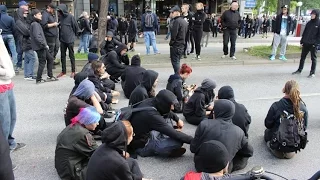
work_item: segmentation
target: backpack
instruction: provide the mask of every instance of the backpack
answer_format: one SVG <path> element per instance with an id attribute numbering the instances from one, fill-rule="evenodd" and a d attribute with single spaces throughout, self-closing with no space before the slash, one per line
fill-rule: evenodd
<path id="1" fill-rule="evenodd" d="M 152 13 L 146 13 L 145 18 L 145 27 L 149 28 L 153 28 L 154 27 L 154 23 L 155 19 L 154 18 L 154 14 Z"/>
<path id="2" fill-rule="evenodd" d="M 147 111 L 153 111 L 153 110 L 157 111 L 157 109 L 153 107 L 135 107 L 138 105 L 142 102 L 144 102 L 142 101 L 140 102 L 139 102 L 133 105 L 128 105 L 130 106 L 122 108 L 115 114 L 115 118 L 114 122 L 122 120 L 126 120 L 131 121 L 132 114 L 136 112 Z"/>
<path id="3" fill-rule="evenodd" d="M 83 18 L 78 18 L 77 23 L 80 30 L 81 33 L 84 29 L 83 22 Z"/>
<path id="4" fill-rule="evenodd" d="M 284 109 L 280 117 L 280 124 L 278 130 L 274 133 L 272 138 L 270 142 L 270 145 L 271 149 L 276 150 L 282 152 L 295 152 L 300 151 L 300 150 L 305 148 L 308 141 L 307 138 L 307 132 L 305 132 L 304 127 L 304 119 L 303 119 L 299 122 L 294 115 L 287 112 Z"/>

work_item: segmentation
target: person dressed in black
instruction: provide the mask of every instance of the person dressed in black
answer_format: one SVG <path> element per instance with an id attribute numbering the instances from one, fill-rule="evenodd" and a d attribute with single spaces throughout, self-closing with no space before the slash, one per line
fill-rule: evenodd
<path id="1" fill-rule="evenodd" d="M 124 38 L 124 42 L 125 40 L 124 44 L 126 44 L 127 46 L 128 42 L 127 34 L 128 28 L 128 23 L 125 17 L 121 17 L 119 22 L 119 26 L 118 29 L 120 38 L 120 42 L 123 43 L 122 38 Z"/>
<path id="2" fill-rule="evenodd" d="M 53 68 L 53 63 L 54 59 L 53 58 L 49 52 L 49 47 L 47 44 L 41 24 L 40 24 L 42 16 L 41 12 L 37 9 L 32 10 L 32 12 L 34 20 L 35 21 L 31 23 L 30 29 L 31 35 L 30 33 L 31 41 L 31 45 L 33 50 L 37 52 L 39 64 L 37 73 L 36 82 L 37 84 L 48 81 L 55 81 L 58 79 L 53 76 L 52 70 Z M 47 63 L 47 70 L 48 76 L 46 80 L 42 79 L 42 75 L 44 68 Z"/>
<path id="3" fill-rule="evenodd" d="M 210 32 L 213 32 L 213 24 L 211 19 L 211 15 L 209 14 L 207 14 L 207 18 L 205 20 L 203 24 L 203 34 L 201 42 L 201 47 L 204 47 L 204 43 L 205 43 L 205 47 L 209 46 L 208 45 L 209 40 L 210 36 Z"/>
<path id="4" fill-rule="evenodd" d="M 221 17 L 221 23 L 223 31 L 223 47 L 224 55 L 221 57 L 224 58 L 228 55 L 228 44 L 230 39 L 231 44 L 230 51 L 230 57 L 234 60 L 236 60 L 235 53 L 236 44 L 237 34 L 237 27 L 238 29 L 241 22 L 241 18 L 240 15 L 238 11 L 239 5 L 237 1 L 232 1 L 231 4 L 231 8 L 223 13 Z"/>
<path id="5" fill-rule="evenodd" d="M 191 124 L 196 125 L 200 124 L 200 122 L 208 116 L 209 116 L 212 110 L 213 110 L 213 106 L 209 104 L 213 101 L 213 100 L 215 96 L 214 90 L 216 87 L 216 82 L 212 80 L 208 79 L 204 79 L 200 87 L 195 90 L 193 94 L 185 105 L 183 110 L 183 114 L 187 122 Z"/>
<path id="6" fill-rule="evenodd" d="M 203 24 L 205 20 L 206 16 L 206 15 L 204 12 L 204 7 L 203 3 L 196 3 L 196 7 L 197 11 L 193 16 L 192 20 L 193 30 L 193 35 L 195 42 L 195 46 L 196 54 L 194 59 L 199 60 L 201 60 L 200 54 L 201 52 L 201 42 L 203 31 Z"/>
<path id="7" fill-rule="evenodd" d="M 142 81 L 140 85 L 137 86 L 132 92 L 129 99 L 129 105 L 133 105 L 138 103 L 148 98 L 156 97 L 155 96 L 155 88 L 158 82 L 158 73 L 152 70 L 146 70 L 143 75 Z"/>
<path id="8" fill-rule="evenodd" d="M 139 55 L 136 55 L 132 57 L 131 61 L 131 65 L 126 67 L 126 68 L 121 77 L 121 82 L 122 88 L 124 92 L 125 97 L 129 99 L 131 94 L 136 87 L 142 82 L 143 78 L 143 74 L 144 74 L 146 70 L 142 67 L 140 66 L 141 64 L 141 60 Z"/>
<path id="9" fill-rule="evenodd" d="M 212 21 L 213 27 L 212 31 L 213 29 L 212 33 L 213 31 L 213 37 L 217 37 L 218 31 L 218 26 L 219 24 L 218 19 L 214 13 L 212 16 Z"/>
<path id="10" fill-rule="evenodd" d="M 250 39 L 251 37 L 253 26 L 253 21 L 250 15 L 247 15 L 246 21 L 245 34 L 245 38 L 249 37 Z"/>
<path id="11" fill-rule="evenodd" d="M 229 167 L 229 172 L 240 170 L 246 167 L 247 163 L 249 157 L 252 157 L 253 153 L 253 148 L 248 142 L 248 140 L 243 131 L 237 126 L 232 123 L 232 119 L 234 115 L 235 111 L 235 107 L 234 103 L 225 99 L 221 99 L 214 102 L 214 119 L 204 119 L 199 125 L 196 130 L 194 138 L 190 145 L 190 152 L 196 153 L 199 148 L 204 143 L 211 140 L 215 140 L 220 142 L 225 145 L 229 153 L 230 162 Z"/>
<path id="12" fill-rule="evenodd" d="M 100 45 L 100 49 L 101 47 L 100 53 L 101 55 L 105 55 L 111 51 L 115 50 L 117 46 L 121 45 L 122 43 L 118 41 L 118 40 L 114 38 L 114 35 L 112 31 L 108 31 L 106 35 L 105 41 L 103 41 Z"/>
<path id="13" fill-rule="evenodd" d="M 0 179 L 7 180 L 14 180 L 15 178 L 13 172 L 13 167 L 12 162 L 10 156 L 10 149 L 7 141 L 5 137 L 4 138 L 3 130 L 4 129 L 0 128 Z"/>
<path id="14" fill-rule="evenodd" d="M 220 88 L 218 92 L 218 99 L 226 99 L 232 101 L 235 105 L 235 113 L 232 119 L 232 123 L 236 125 L 241 128 L 244 132 L 246 137 L 248 137 L 249 125 L 250 127 L 251 121 L 251 117 L 248 112 L 245 106 L 242 104 L 236 102 L 234 96 L 234 92 L 231 86 L 224 86 Z"/>
<path id="15" fill-rule="evenodd" d="M 301 74 L 302 70 L 303 70 L 306 57 L 307 56 L 310 51 L 311 53 L 311 59 L 312 63 L 310 73 L 308 77 L 311 78 L 315 77 L 316 66 L 317 62 L 317 53 L 318 47 L 320 44 L 320 24 L 319 15 L 320 11 L 318 10 L 313 10 L 311 14 L 311 19 L 307 24 L 303 33 L 300 43 L 302 47 L 302 50 L 300 62 L 298 70 L 293 73 L 294 74 Z"/>
<path id="16" fill-rule="evenodd" d="M 264 37 L 267 38 L 268 34 L 267 36 L 269 25 L 270 27 L 270 22 L 268 18 L 268 16 L 267 18 L 264 14 L 263 16 L 262 29 L 263 34 L 262 37 L 263 39 Z M 273 31 L 272 29 L 272 32 L 275 32 L 275 22 L 273 26 L 272 24 Z"/>
<path id="17" fill-rule="evenodd" d="M 135 14 L 131 14 L 131 19 L 129 23 L 128 32 L 128 47 L 131 47 L 128 49 L 134 52 L 135 50 L 135 45 L 137 41 L 138 28 L 137 25 L 137 19 Z"/>
<path id="18" fill-rule="evenodd" d="M 188 25 L 188 29 L 186 35 L 185 41 L 184 54 L 184 58 L 187 58 L 187 55 L 194 53 L 194 45 L 193 30 L 193 26 L 192 21 L 193 13 L 194 12 L 190 11 L 190 5 L 188 4 L 183 4 L 181 8 L 182 12 L 182 16 L 185 21 L 186 21 Z M 189 51 L 188 46 L 191 46 L 191 51 Z"/>
<path id="19" fill-rule="evenodd" d="M 96 12 L 94 11 L 92 11 L 90 17 L 90 23 L 93 31 L 96 31 L 98 28 L 99 18 Z"/>
<path id="20" fill-rule="evenodd" d="M 193 138 L 191 136 L 187 135 L 181 131 L 183 127 L 183 121 L 178 119 L 173 119 L 176 123 L 178 129 L 174 129 L 171 123 L 167 123 L 166 119 L 163 116 L 171 112 L 174 108 L 174 104 L 178 103 L 176 98 L 174 94 L 167 90 L 161 90 L 156 97 L 147 99 L 136 106 L 139 108 L 147 107 L 155 109 L 143 111 L 132 113 L 131 121 L 134 131 L 135 135 L 132 142 L 129 146 L 129 153 L 131 154 L 136 153 L 143 157 L 155 156 L 172 157 L 178 157 L 183 155 L 186 151 L 186 149 L 182 147 L 183 143 L 189 144 Z"/>
<path id="21" fill-rule="evenodd" d="M 170 29 L 171 35 L 171 39 L 169 44 L 170 46 L 170 55 L 171 61 L 174 71 L 175 74 L 177 74 L 179 70 L 180 66 L 180 60 L 184 50 L 186 34 L 188 30 L 188 25 L 186 21 L 180 16 L 180 10 L 179 6 L 175 6 L 170 10 L 171 16 L 171 18 L 173 18 L 172 26 Z"/>

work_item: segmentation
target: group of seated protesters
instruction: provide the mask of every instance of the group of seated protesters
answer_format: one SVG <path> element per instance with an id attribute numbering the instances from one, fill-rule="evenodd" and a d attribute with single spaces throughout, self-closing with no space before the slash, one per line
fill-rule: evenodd
<path id="1" fill-rule="evenodd" d="M 167 88 L 156 93 L 159 74 L 152 70 L 147 70 L 141 67 L 141 61 L 139 55 L 132 56 L 131 63 L 121 61 L 126 49 L 120 45 L 116 49 L 110 51 L 99 60 L 97 55 L 89 53 L 89 61 L 84 70 L 75 76 L 75 86 L 71 92 L 65 112 L 66 128 L 58 135 L 55 156 L 55 166 L 61 179 L 103 179 L 118 180 L 144 179 L 137 162 L 134 158 L 138 156 L 145 157 L 155 156 L 166 157 L 181 157 L 186 151 L 182 144 L 190 144 L 190 150 L 194 155 L 194 161 L 197 172 L 188 172 L 182 179 L 188 180 L 227 179 L 232 175 L 228 173 L 246 168 L 249 158 L 253 156 L 253 149 L 248 140 L 248 134 L 251 118 L 245 106 L 236 102 L 232 86 L 224 86 L 219 89 L 217 98 L 215 94 L 216 82 L 210 79 L 204 79 L 199 87 L 185 85 L 185 80 L 192 74 L 192 69 L 188 65 L 183 64 L 178 74 L 171 75 L 168 80 Z M 265 140 L 272 153 L 279 158 L 291 158 L 296 152 L 282 152 L 270 145 L 274 133 L 276 133 L 279 126 L 279 111 L 285 110 L 295 115 L 299 120 L 303 120 L 305 131 L 307 127 L 308 112 L 300 96 L 298 84 L 294 81 L 288 81 L 283 89 L 284 97 L 272 105 L 265 120 Z M 144 108 L 149 110 L 133 112 L 129 119 L 107 123 L 104 118 L 110 118 L 114 115 L 112 104 L 117 101 L 114 97 L 120 94 L 115 88 L 113 82 L 118 82 L 117 77 L 121 77 L 121 85 L 126 97 L 129 98 L 129 106 L 133 108 Z M 187 122 L 197 126 L 194 137 L 183 132 L 184 123 L 176 113 L 183 113 Z M 92 134 L 100 136 L 102 143 L 99 148 Z M 114 69 L 109 71 L 110 64 Z"/>

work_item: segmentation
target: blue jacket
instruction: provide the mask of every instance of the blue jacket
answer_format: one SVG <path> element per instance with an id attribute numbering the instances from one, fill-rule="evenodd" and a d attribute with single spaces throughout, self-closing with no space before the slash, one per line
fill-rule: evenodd
<path id="1" fill-rule="evenodd" d="M 4 5 L 0 5 L 0 29 L 2 29 L 2 34 L 11 34 L 11 36 L 14 32 L 15 26 L 15 22 L 13 18 L 7 14 L 7 7 Z"/>
<path id="2" fill-rule="evenodd" d="M 144 14 L 143 15 L 141 19 L 141 27 L 144 33 L 145 32 L 150 31 L 154 31 L 158 29 L 158 22 L 156 14 L 155 14 L 151 12 L 147 12 Z M 154 23 L 153 21 L 154 26 L 149 28 L 150 27 L 145 27 L 145 17 L 147 13 L 152 13 L 154 17 Z"/>

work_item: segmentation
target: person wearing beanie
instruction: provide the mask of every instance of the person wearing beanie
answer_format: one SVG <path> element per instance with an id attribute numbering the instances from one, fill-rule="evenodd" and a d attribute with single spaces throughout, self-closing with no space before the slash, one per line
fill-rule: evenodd
<path id="1" fill-rule="evenodd" d="M 141 64 L 141 59 L 139 55 L 134 55 L 131 60 L 131 65 L 126 67 L 126 68 L 122 75 L 121 76 L 121 82 L 122 88 L 124 92 L 125 97 L 129 99 L 131 94 L 136 87 L 141 83 L 143 79 L 143 75 L 146 70 L 144 68 L 140 66 Z"/>
<path id="2" fill-rule="evenodd" d="M 215 140 L 221 142 L 227 149 L 229 153 L 228 157 L 228 161 L 230 162 L 228 169 L 230 173 L 234 171 L 240 170 L 246 167 L 247 163 L 249 157 L 252 157 L 253 153 L 253 147 L 249 143 L 242 129 L 232 123 L 232 119 L 235 113 L 235 105 L 232 101 L 224 99 L 219 99 L 214 102 L 214 119 L 206 119 L 201 122 L 197 128 L 195 134 L 194 138 L 190 145 L 190 151 L 195 154 L 195 162 L 199 162 L 197 157 L 197 153 L 199 153 L 199 149 L 202 145 L 202 144 L 211 140 Z M 205 167 L 198 163 L 196 167 L 198 171 Z"/>
<path id="3" fill-rule="evenodd" d="M 55 152 L 55 167 L 60 178 L 63 179 L 83 179 L 86 175 L 87 165 L 90 158 L 93 153 L 98 147 L 93 137 L 89 132 L 95 130 L 101 118 L 95 107 L 90 106 L 85 108 L 81 108 L 77 116 L 72 119 L 72 123 L 65 128 L 57 137 L 57 142 Z"/>
<path id="4" fill-rule="evenodd" d="M 230 159 L 229 157 L 229 153 L 225 145 L 218 141 L 214 140 L 210 140 L 210 141 L 205 142 L 199 147 L 200 148 L 196 151 L 194 159 L 195 167 L 198 173 L 192 171 L 187 173 L 186 174 L 181 180 L 219 180 L 217 179 L 221 180 L 230 178 L 231 176 L 228 172 L 228 168 Z"/>
<path id="5" fill-rule="evenodd" d="M 246 137 L 248 137 L 249 125 L 250 127 L 251 121 L 251 117 L 248 112 L 248 111 L 244 105 L 239 103 L 235 101 L 234 94 L 234 92 L 231 86 L 224 86 L 220 88 L 218 92 L 218 99 L 226 99 L 232 101 L 235 105 L 235 113 L 232 119 L 233 124 L 234 124 L 241 128 L 244 132 Z"/>
<path id="6" fill-rule="evenodd" d="M 88 79 L 88 77 L 87 73 L 83 72 L 80 72 L 76 74 L 74 78 L 74 83 L 75 85 L 72 90 L 69 96 L 70 97 L 76 90 L 80 84 L 83 80 Z"/>
<path id="7" fill-rule="evenodd" d="M 37 74 L 36 80 L 36 84 L 37 84 L 49 81 L 57 81 L 58 79 L 53 76 L 53 71 L 52 73 L 53 66 L 53 62 L 54 60 L 52 56 L 49 52 L 49 47 L 46 40 L 42 27 L 40 23 L 42 18 L 42 16 L 41 12 L 37 9 L 33 9 L 31 13 L 34 19 L 32 20 L 34 20 L 31 24 L 30 28 L 31 46 L 33 50 L 37 52 L 39 64 Z M 42 74 L 46 64 L 47 64 L 47 71 L 48 75 L 47 79 L 42 79 Z"/>
<path id="8" fill-rule="evenodd" d="M 301 74 L 302 71 L 304 67 L 305 60 L 309 52 L 311 52 L 311 59 L 312 63 L 310 72 L 308 77 L 311 78 L 315 77 L 316 66 L 317 62 L 317 51 L 319 47 L 320 43 L 320 22 L 319 18 L 320 12 L 318 9 L 314 9 L 311 13 L 311 19 L 307 24 L 305 29 L 302 35 L 302 37 L 300 41 L 300 44 L 302 47 L 301 57 L 299 67 L 297 71 L 293 72 L 293 74 Z"/>
<path id="9" fill-rule="evenodd" d="M 137 23 L 137 19 L 135 14 L 131 14 L 131 19 L 129 23 L 128 32 L 128 44 L 129 50 L 133 52 L 135 51 L 135 47 L 137 40 L 138 28 Z"/>
<path id="10" fill-rule="evenodd" d="M 194 125 L 198 125 L 204 119 L 208 117 L 213 109 L 213 106 L 209 104 L 212 103 L 215 96 L 214 90 L 216 87 L 216 82 L 210 79 L 204 79 L 202 83 L 201 82 L 201 86 L 196 89 L 193 94 L 185 105 L 183 110 L 183 114 L 186 119 L 187 122 Z"/>
<path id="11" fill-rule="evenodd" d="M 137 154 L 143 157 L 155 156 L 168 157 L 178 157 L 183 155 L 186 151 L 186 149 L 182 147 L 184 142 L 185 143 L 189 144 L 193 138 L 190 136 L 182 132 L 182 129 L 184 125 L 182 120 L 178 118 L 172 118 L 176 123 L 175 129 L 170 123 L 168 123 L 164 116 L 168 114 L 172 114 L 171 112 L 174 108 L 174 104 L 178 103 L 175 95 L 171 92 L 167 90 L 161 90 L 155 97 L 147 99 L 136 105 L 137 108 L 152 108 L 153 110 L 135 112 L 132 116 L 130 120 L 132 124 L 134 131 L 135 135 L 131 143 L 128 148 L 128 152 L 132 155 Z"/>
<path id="12" fill-rule="evenodd" d="M 110 31 L 108 31 L 104 40 L 100 45 L 100 52 L 101 56 L 105 55 L 112 51 L 116 49 L 116 47 L 120 45 L 125 45 L 123 44 L 115 38 L 114 37 L 114 33 Z"/>

